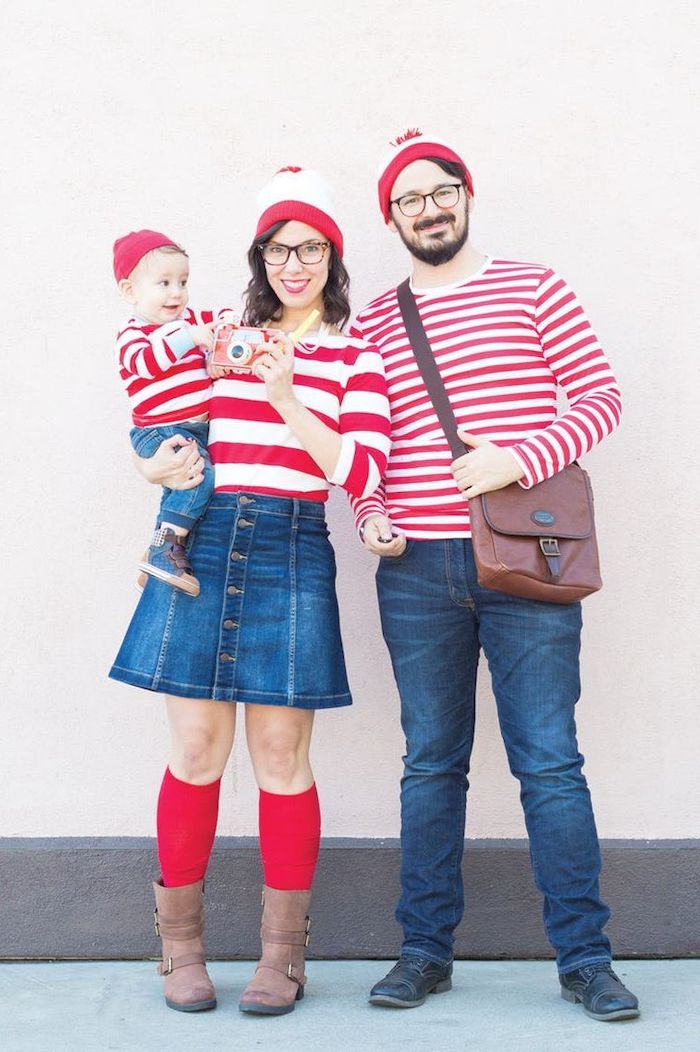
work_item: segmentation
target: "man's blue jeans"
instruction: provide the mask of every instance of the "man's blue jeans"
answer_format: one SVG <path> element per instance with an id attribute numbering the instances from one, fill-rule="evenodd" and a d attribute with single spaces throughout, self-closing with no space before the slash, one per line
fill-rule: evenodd
<path id="1" fill-rule="evenodd" d="M 401 893 L 396 915 L 404 930 L 404 953 L 447 964 L 453 956 L 453 933 L 463 914 L 464 900 L 461 872 L 470 756 L 473 742 L 477 667 L 481 647 L 487 659 L 510 769 L 519 781 L 535 882 L 544 897 L 544 925 L 561 973 L 611 958 L 610 944 L 602 930 L 610 915 L 599 894 L 600 853 L 591 803 L 577 744 L 574 711 L 579 692 L 580 604 L 551 604 L 512 597 L 478 586 L 470 540 L 409 541 L 402 556 L 382 559 L 376 576 L 382 624 L 401 698 L 401 718 L 407 744 L 401 788 Z"/>

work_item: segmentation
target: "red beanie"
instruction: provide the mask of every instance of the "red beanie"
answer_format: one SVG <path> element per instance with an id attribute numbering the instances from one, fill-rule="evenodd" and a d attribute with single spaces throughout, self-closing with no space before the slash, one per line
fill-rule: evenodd
<path id="1" fill-rule="evenodd" d="M 383 157 L 378 169 L 378 191 L 380 208 L 386 222 L 390 220 L 390 206 L 391 191 L 395 181 L 402 170 L 409 164 L 419 159 L 434 158 L 454 162 L 460 166 L 468 193 L 473 196 L 474 192 L 472 177 L 464 161 L 454 149 L 436 137 L 423 135 L 419 129 L 410 129 L 391 143 L 391 150 Z"/>
<path id="2" fill-rule="evenodd" d="M 152 230 L 143 230 L 132 232 L 116 240 L 113 247 L 113 258 L 114 274 L 117 281 L 127 278 L 143 257 L 152 250 L 166 246 L 172 246 L 182 251 L 181 247 L 170 238 L 163 234 Z"/>
<path id="3" fill-rule="evenodd" d="M 258 195 L 257 203 L 260 213 L 256 228 L 255 238 L 265 233 L 275 223 L 297 220 L 315 228 L 335 246 L 341 258 L 343 254 L 343 236 L 335 217 L 336 211 L 331 189 L 321 174 L 312 170 L 295 167 L 286 167 L 278 171 Z"/>

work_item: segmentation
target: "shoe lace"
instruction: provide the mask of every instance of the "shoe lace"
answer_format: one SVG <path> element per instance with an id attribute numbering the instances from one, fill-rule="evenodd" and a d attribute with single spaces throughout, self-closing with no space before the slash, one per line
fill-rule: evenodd
<path id="1" fill-rule="evenodd" d="M 587 985 L 594 980 L 598 974 L 607 974 L 614 979 L 619 981 L 618 977 L 614 972 L 610 964 L 601 963 L 585 966 L 580 969 L 580 974 L 585 980 Z"/>
<path id="2" fill-rule="evenodd" d="M 399 960 L 392 971 L 403 970 L 407 967 L 421 975 L 430 967 L 435 967 L 435 963 L 426 958 L 409 956 Z"/>
<path id="3" fill-rule="evenodd" d="M 171 546 L 171 556 L 178 569 L 187 573 L 191 573 L 192 569 L 188 555 L 183 545 L 179 543 L 173 543 Z"/>

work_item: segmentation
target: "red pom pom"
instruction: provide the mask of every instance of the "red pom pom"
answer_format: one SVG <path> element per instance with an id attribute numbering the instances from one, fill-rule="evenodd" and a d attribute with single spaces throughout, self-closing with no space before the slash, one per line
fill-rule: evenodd
<path id="1" fill-rule="evenodd" d="M 410 128 L 404 133 L 396 138 L 397 139 L 389 144 L 396 147 L 413 138 L 421 137 L 423 133 L 421 129 L 417 128 Z"/>
<path id="2" fill-rule="evenodd" d="M 302 168 L 297 166 L 287 166 L 279 169 L 275 174 L 279 174 L 285 172 L 291 172 L 296 173 L 302 171 Z"/>

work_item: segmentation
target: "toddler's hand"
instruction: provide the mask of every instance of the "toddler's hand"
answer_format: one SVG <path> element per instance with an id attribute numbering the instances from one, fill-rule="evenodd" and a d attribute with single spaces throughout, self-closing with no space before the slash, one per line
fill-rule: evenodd
<path id="1" fill-rule="evenodd" d="M 212 363 L 207 361 L 207 370 L 211 379 L 216 380 L 223 378 L 233 373 L 233 369 L 222 366 L 210 364 Z"/>
<path id="2" fill-rule="evenodd" d="M 213 331 L 217 323 L 210 323 L 206 325 L 189 326 L 189 332 L 192 339 L 196 346 L 203 346 L 210 351 L 213 349 Z"/>

